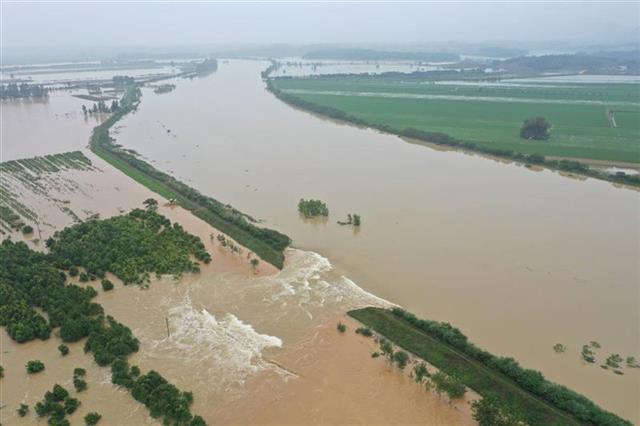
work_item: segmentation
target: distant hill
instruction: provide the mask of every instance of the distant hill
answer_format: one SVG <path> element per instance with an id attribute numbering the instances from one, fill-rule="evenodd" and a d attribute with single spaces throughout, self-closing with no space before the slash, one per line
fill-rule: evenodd
<path id="1" fill-rule="evenodd" d="M 303 55 L 303 59 L 324 60 L 349 60 L 372 61 L 398 61 L 403 60 L 414 61 L 445 62 L 458 61 L 460 58 L 458 54 L 441 52 L 422 52 L 400 51 L 388 51 L 364 49 L 330 49 L 326 50 L 319 50 L 310 52 Z"/>

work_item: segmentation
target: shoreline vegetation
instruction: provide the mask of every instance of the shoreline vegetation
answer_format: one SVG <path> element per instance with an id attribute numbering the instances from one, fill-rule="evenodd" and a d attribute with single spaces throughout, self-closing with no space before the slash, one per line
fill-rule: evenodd
<path id="1" fill-rule="evenodd" d="M 215 228 L 231 237 L 239 244 L 254 252 L 258 257 L 280 269 L 284 267 L 284 250 L 291 244 L 291 239 L 286 235 L 271 229 L 259 227 L 253 224 L 253 219 L 237 210 L 203 194 L 171 176 L 158 170 L 129 152 L 119 145 L 115 144 L 109 133 L 110 128 L 124 116 L 137 108 L 141 97 L 139 86 L 134 84 L 128 87 L 121 101 L 119 110 L 101 124 L 94 128 L 90 141 L 90 148 L 95 154 L 149 189 L 167 199 L 175 202 Z M 203 71 L 212 71 L 214 67 L 210 62 Z"/>
<path id="2" fill-rule="evenodd" d="M 387 309 L 371 307 L 349 311 L 348 315 L 380 334 L 398 346 L 420 357 L 448 375 L 456 377 L 484 398 L 494 398 L 501 401 L 502 409 L 506 412 L 514 411 L 523 416 L 529 425 L 555 425 L 578 424 L 613 425 L 631 425 L 631 423 L 601 408 L 585 397 L 561 385 L 550 382 L 539 372 L 521 367 L 514 358 L 498 357 L 479 348 L 469 341 L 459 330 L 447 323 L 419 319 L 414 315 L 399 308 Z"/>
<path id="3" fill-rule="evenodd" d="M 292 106 L 333 119 L 352 124 L 372 128 L 381 132 L 432 144 L 460 149 L 484 155 L 502 158 L 522 163 L 527 167 L 536 166 L 542 166 L 554 170 L 576 174 L 640 188 L 640 175 L 631 175 L 621 172 L 612 175 L 593 169 L 581 162 L 573 160 L 563 159 L 556 160 L 539 154 L 526 154 L 492 147 L 455 138 L 443 133 L 420 130 L 413 128 L 398 129 L 385 124 L 375 123 L 352 115 L 341 110 L 302 99 L 294 95 L 287 93 L 279 88 L 274 83 L 274 78 L 270 77 L 271 72 L 276 69 L 277 64 L 273 63 L 262 74 L 263 79 L 266 83 L 266 87 L 275 97 Z"/>
<path id="4" fill-rule="evenodd" d="M 0 322 L 12 340 L 22 343 L 37 339 L 48 340 L 53 333 L 64 343 L 84 341 L 84 353 L 91 352 L 96 363 L 103 367 L 111 366 L 112 382 L 129 390 L 134 399 L 148 407 L 152 418 L 161 418 L 164 424 L 199 426 L 206 424 L 204 420 L 190 411 L 194 395 L 181 391 L 153 370 L 143 375 L 138 367 L 129 367 L 127 357 L 139 350 L 139 341 L 128 327 L 106 314 L 102 305 L 92 301 L 99 293 L 91 286 L 83 286 L 68 282 L 69 277 L 77 275 L 80 267 L 87 278 L 79 281 L 96 281 L 108 272 L 120 277 L 124 283 L 145 283 L 150 273 L 178 275 L 199 270 L 192 258 L 207 263 L 211 260 L 200 238 L 186 232 L 179 224 L 171 222 L 152 208 L 134 210 L 128 214 L 103 220 L 94 219 L 66 228 L 46 241 L 51 251 L 47 254 L 32 250 L 24 243 L 5 239 L 0 245 Z M 36 407 L 37 417 L 49 417 L 50 424 L 63 424 L 65 413 L 48 400 Z M 34 373 L 44 369 L 44 364 L 36 360 L 26 365 L 27 373 Z M 74 386 L 84 388 L 82 384 L 74 378 Z"/>

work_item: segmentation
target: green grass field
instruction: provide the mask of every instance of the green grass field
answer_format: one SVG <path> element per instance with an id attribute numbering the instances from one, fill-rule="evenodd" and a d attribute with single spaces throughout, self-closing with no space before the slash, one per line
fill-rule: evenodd
<path id="1" fill-rule="evenodd" d="M 431 132 L 440 132 L 462 140 L 488 145 L 495 148 L 528 154 L 539 154 L 547 156 L 640 163 L 640 84 L 515 83 L 503 84 L 472 82 L 431 82 L 413 77 L 394 76 L 335 76 L 272 80 L 275 87 L 308 102 L 337 109 L 373 124 L 385 124 L 397 131 L 410 128 Z M 551 139 L 547 141 L 529 141 L 519 138 L 519 129 L 525 118 L 543 116 L 552 123 Z M 612 110 L 617 127 L 611 127 L 607 112 Z"/>

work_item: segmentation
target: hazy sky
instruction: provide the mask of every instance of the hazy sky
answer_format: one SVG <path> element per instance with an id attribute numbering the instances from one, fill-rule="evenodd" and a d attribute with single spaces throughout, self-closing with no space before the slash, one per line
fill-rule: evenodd
<path id="1" fill-rule="evenodd" d="M 640 3 L 518 3 L 514 2 L 438 3 L 200 3 L 91 3 L 87 2 L 9 3 L 2 0 L 2 48 L 61 46 L 183 45 L 187 44 L 272 43 L 400 43 L 439 41 L 462 41 L 511 40 L 632 41 L 638 38 Z"/>

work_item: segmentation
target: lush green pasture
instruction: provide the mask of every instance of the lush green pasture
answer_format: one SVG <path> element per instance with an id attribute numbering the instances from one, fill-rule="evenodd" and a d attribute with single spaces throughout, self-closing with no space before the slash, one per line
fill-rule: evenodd
<path id="1" fill-rule="evenodd" d="M 300 79 L 276 79 L 272 82 L 278 88 L 305 101 L 337 109 L 376 125 L 385 124 L 397 131 L 410 128 L 431 132 L 440 132 L 462 140 L 488 145 L 494 148 L 529 154 L 626 162 L 640 162 L 640 84 L 624 84 L 526 83 L 515 85 L 487 85 L 421 81 L 414 78 L 404 79 L 397 77 L 361 77 L 346 76 Z M 550 141 L 526 141 L 519 138 L 519 129 L 524 119 L 534 116 L 544 116 L 553 124 Z M 617 124 L 616 128 L 611 127 L 607 115 L 609 110 L 613 111 Z"/>

